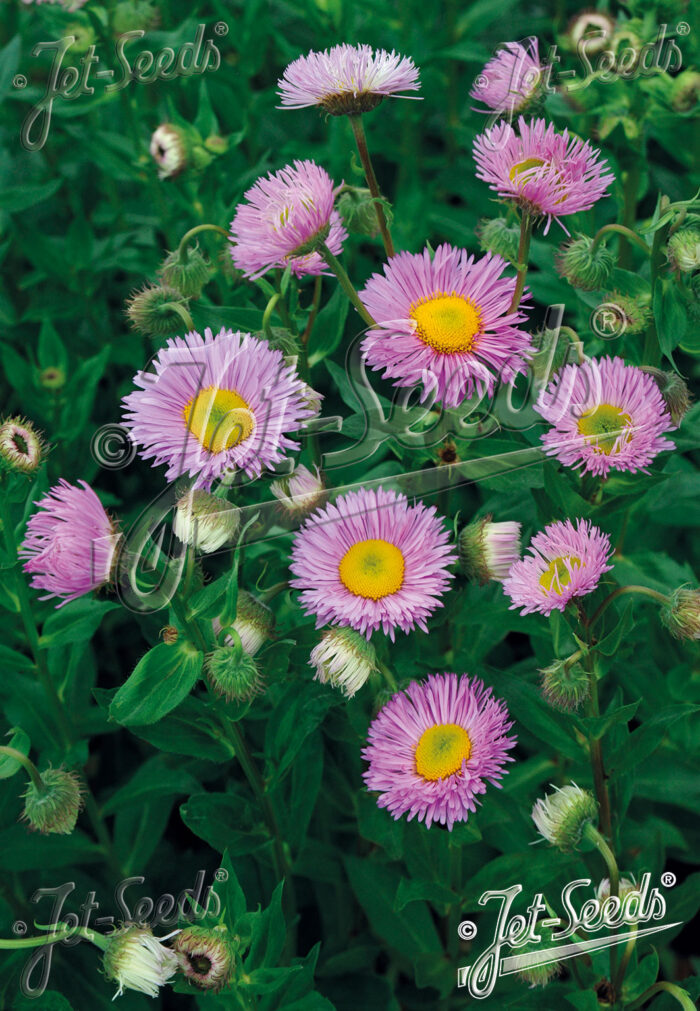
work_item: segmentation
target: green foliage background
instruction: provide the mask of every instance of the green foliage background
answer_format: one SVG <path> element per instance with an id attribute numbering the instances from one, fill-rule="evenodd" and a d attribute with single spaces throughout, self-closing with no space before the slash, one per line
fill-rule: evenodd
<path id="1" fill-rule="evenodd" d="M 4 728 L 22 727 L 40 767 L 63 763 L 83 769 L 108 830 L 111 858 L 85 815 L 71 837 L 32 836 L 20 823 L 19 775 L 0 783 L 0 935 L 10 938 L 14 920 L 48 922 L 50 898 L 33 905 L 35 889 L 75 881 L 65 912 L 94 890 L 103 916 L 115 912 L 112 892 L 121 876 L 145 875 L 127 894 L 156 896 L 192 886 L 197 871 L 226 867 L 229 881 L 219 885 L 229 927 L 252 940 L 245 966 L 260 1011 L 445 1009 L 469 1003 L 455 988 L 455 970 L 471 958 L 455 933 L 459 920 L 474 915 L 484 945 L 495 919 L 477 905 L 483 890 L 521 882 L 525 901 L 542 890 L 553 903 L 568 880 L 604 875 L 597 852 L 565 856 L 536 841 L 529 809 L 550 783 L 592 785 L 585 736 L 602 734 L 621 869 L 637 876 L 671 867 L 680 881 L 669 895 L 669 920 L 688 922 L 698 909 L 698 877 L 691 864 L 699 840 L 696 708 L 700 702 L 697 646 L 672 641 L 650 602 L 616 603 L 606 615 L 599 661 L 602 721 L 558 714 L 541 699 L 537 669 L 576 649 L 569 617 L 519 617 L 495 583 L 479 589 L 459 579 L 429 630 L 376 645 L 401 684 L 443 669 L 480 675 L 508 703 L 518 734 L 517 763 L 469 821 L 452 832 L 392 820 L 362 787 L 360 753 L 370 718 L 386 694 L 373 682 L 352 701 L 313 681 L 307 660 L 318 634 L 288 593 L 275 599 L 278 635 L 260 656 L 269 690 L 251 706 L 230 707 L 258 764 L 294 883 L 280 890 L 269 823 L 226 739 L 211 733 L 210 705 L 199 691 L 186 695 L 199 670 L 177 688 L 151 652 L 147 677 L 164 680 L 148 723 L 111 700 L 173 615 L 132 613 L 107 596 L 55 609 L 30 595 L 48 665 L 73 726 L 68 747 L 38 681 L 19 616 L 12 557 L 4 555 L 0 699 Z M 45 91 L 50 59 L 31 48 L 79 29 L 94 35 L 101 61 L 114 67 L 114 8 L 89 0 L 80 14 L 6 1 L 1 7 L 0 328 L 5 412 L 24 414 L 45 431 L 53 449 L 37 482 L 13 484 L 8 495 L 11 524 L 20 533 L 33 501 L 60 478 L 92 482 L 126 529 L 163 490 L 162 474 L 137 459 L 122 471 L 100 468 L 89 448 L 99 426 L 120 421 L 119 401 L 159 345 L 128 329 L 123 305 L 190 228 L 204 221 L 227 226 L 244 191 L 259 175 L 299 157 L 316 159 L 339 182 L 362 183 L 346 120 L 277 109 L 276 82 L 288 62 L 310 48 L 363 41 L 410 55 L 421 70 L 421 101 L 389 101 L 365 119 L 378 177 L 392 206 L 396 247 L 415 251 L 445 240 L 478 253 L 476 224 L 501 211 L 475 174 L 470 148 L 485 119 L 473 110 L 468 88 L 498 43 L 537 34 L 541 52 L 558 42 L 562 68 L 586 71 L 563 41 L 575 4 L 559 3 L 300 0 L 160 4 L 160 23 L 128 52 L 191 42 L 199 24 L 227 23 L 220 69 L 208 74 L 55 102 L 47 145 L 31 152 L 20 144 L 20 124 Z M 616 584 L 636 583 L 667 593 L 697 573 L 700 413 L 694 407 L 649 474 L 613 476 L 600 504 L 588 501 L 575 474 L 542 459 L 524 470 L 463 484 L 437 501 L 450 520 L 487 514 L 523 522 L 525 539 L 554 518 L 589 516 L 618 544 L 614 568 L 590 602 L 592 610 Z M 590 236 L 606 222 L 620 221 L 659 237 L 659 194 L 680 202 L 694 194 L 694 107 L 678 108 L 679 77 L 667 74 L 610 82 L 547 98 L 546 116 L 599 145 L 616 173 L 611 195 L 573 225 Z M 632 362 L 675 368 L 691 382 L 698 374 L 697 304 L 686 280 L 675 281 L 659 250 L 654 291 L 648 260 L 634 247 L 621 248 L 615 288 L 651 305 L 658 341 L 630 335 L 605 343 L 589 327 L 602 293 L 579 293 L 555 273 L 552 259 L 562 237 L 556 224 L 533 239 L 529 284 L 534 294 L 533 330 L 549 305 L 562 303 L 588 354 L 617 353 Z M 323 452 L 351 447 L 364 430 L 364 413 L 343 371 L 345 350 L 360 329 L 329 279 L 309 346 L 313 385 L 325 394 L 324 414 L 344 416 L 342 433 L 320 436 Z M 98 975 L 96 950 L 85 944 L 55 949 L 49 994 L 32 1002 L 18 994 L 25 951 L 3 953 L 0 975 L 1 1006 L 59 1011 L 111 1007 L 112 987 Z M 219 268 L 191 310 L 196 328 L 260 330 L 266 300 L 255 285 L 232 277 L 223 243 L 212 234 L 200 238 Z M 202 134 L 228 137 L 229 149 L 203 169 L 160 181 L 147 149 L 151 133 L 161 121 L 192 122 Z M 629 1004 L 659 977 L 680 980 L 694 998 L 700 993 L 688 934 L 677 928 L 639 945 L 622 998 Z M 486 1004 L 495 1007 L 596 1009 L 595 985 L 607 972 L 607 957 L 595 956 L 580 984 L 568 974 L 541 991 L 506 976 Z M 436 467 L 438 444 L 418 451 L 386 439 L 370 457 L 331 472 L 333 486 Z M 251 591 L 287 579 L 287 535 L 255 543 L 242 554 L 238 584 Z M 541 428 L 526 407 L 518 424 L 482 438 L 455 438 L 462 461 L 538 445 Z M 655 40 L 659 23 L 693 22 L 692 11 L 663 1 L 614 6 L 611 13 L 643 42 Z M 234 584 L 227 554 L 204 562 L 210 581 L 195 605 L 195 617 L 210 617 Z M 357 288 L 382 262 L 379 241 L 353 236 L 343 256 Z M 197 996 L 181 983 L 159 1006 L 245 1008 L 243 995 Z M 244 503 L 271 499 L 266 477 L 240 494 Z M 64 388 L 49 391 L 40 380 L 48 367 L 65 371 Z M 688 69 L 696 44 L 693 32 L 677 39 Z M 125 1009 L 146 1007 L 147 998 L 129 993 L 119 1000 Z M 299 284 L 299 305 L 309 307 L 313 284 Z M 662 1011 L 677 1005 L 664 993 L 652 1005 Z M 121 4 L 129 28 L 138 13 Z M 386 408 L 392 391 L 376 381 Z"/>

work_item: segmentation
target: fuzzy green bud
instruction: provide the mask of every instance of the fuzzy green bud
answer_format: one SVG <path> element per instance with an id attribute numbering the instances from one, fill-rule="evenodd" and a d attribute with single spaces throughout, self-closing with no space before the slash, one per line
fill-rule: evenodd
<path id="1" fill-rule="evenodd" d="M 565 660 L 558 659 L 548 666 L 539 671 L 542 677 L 541 683 L 543 696 L 552 707 L 561 711 L 570 712 L 577 710 L 590 694 L 590 687 L 588 675 L 582 666 L 576 661 L 571 658 Z"/>
<path id="2" fill-rule="evenodd" d="M 126 314 L 133 328 L 151 336 L 163 336 L 181 332 L 187 327 L 180 310 L 187 312 L 187 301 L 179 291 L 168 286 L 147 285 L 142 290 L 132 293 L 126 303 Z"/>
<path id="3" fill-rule="evenodd" d="M 60 834 L 67 835 L 73 833 L 81 806 L 81 781 L 75 773 L 61 768 L 47 768 L 40 776 L 43 786 L 41 790 L 31 779 L 24 795 L 24 808 L 22 817 L 32 830 L 45 834 Z"/>
<path id="4" fill-rule="evenodd" d="M 577 237 L 564 244 L 555 258 L 557 272 L 574 287 L 584 291 L 600 290 L 605 286 L 615 265 L 615 258 L 603 241 L 593 248 L 594 239 L 579 233 Z"/>
<path id="5" fill-rule="evenodd" d="M 562 972 L 562 964 L 556 961 L 541 963 L 537 961 L 538 953 L 547 949 L 556 947 L 556 942 L 552 941 L 552 929 L 538 925 L 537 931 L 541 939 L 538 943 L 528 942 L 518 947 L 515 955 L 513 964 L 518 976 L 532 987 L 544 987 Z"/>
<path id="6" fill-rule="evenodd" d="M 681 586 L 673 592 L 668 603 L 663 605 L 661 609 L 661 620 L 673 637 L 682 640 L 695 640 L 700 639 L 700 590 Z"/>
<path id="7" fill-rule="evenodd" d="M 66 382 L 66 373 L 62 368 L 55 366 L 49 366 L 39 372 L 39 384 L 45 389 L 53 391 L 62 389 Z"/>
<path id="8" fill-rule="evenodd" d="M 518 225 L 510 225 L 506 218 L 499 217 L 492 219 L 485 219 L 480 222 L 476 230 L 482 250 L 501 256 L 510 263 L 517 264 L 520 235 L 520 229 Z"/>
<path id="9" fill-rule="evenodd" d="M 692 273 L 700 267 L 700 229 L 692 227 L 680 229 L 670 236 L 667 246 L 667 254 L 669 262 L 673 269 L 685 273 Z"/>
<path id="10" fill-rule="evenodd" d="M 615 330 L 618 337 L 623 333 L 632 336 L 643 333 L 650 321 L 651 315 L 648 298 L 642 297 L 636 298 L 617 292 L 608 293 L 603 299 L 603 302 L 613 306 L 619 317 L 621 325 Z"/>
<path id="11" fill-rule="evenodd" d="M 208 281 L 211 273 L 211 263 L 201 254 L 197 245 L 186 247 L 182 258 L 178 249 L 169 253 L 159 269 L 158 274 L 163 284 L 178 291 L 186 298 L 198 298 L 203 288 Z"/>
<path id="12" fill-rule="evenodd" d="M 571 852 L 577 849 L 583 835 L 586 825 L 595 821 L 597 817 L 598 807 L 593 795 L 573 784 L 560 789 L 555 787 L 555 792 L 537 800 L 532 810 L 532 817 L 539 832 L 549 842 L 564 852 Z"/>
<path id="13" fill-rule="evenodd" d="M 653 377 L 662 395 L 668 412 L 674 424 L 678 427 L 690 407 L 691 397 L 688 387 L 682 378 L 674 372 L 665 372 L 652 367 L 643 366 L 642 370 Z"/>
<path id="14" fill-rule="evenodd" d="M 173 948 L 184 976 L 197 988 L 215 993 L 220 991 L 232 981 L 235 967 L 236 948 L 225 926 L 221 925 L 211 928 L 193 925 L 185 928 L 179 932 L 173 942 Z"/>
<path id="15" fill-rule="evenodd" d="M 155 27 L 159 21 L 159 12 L 156 6 L 148 0 L 123 0 L 114 7 L 112 15 L 112 31 L 116 38 L 131 30 L 142 30 L 146 31 Z"/>
<path id="16" fill-rule="evenodd" d="M 473 521 L 463 528 L 459 536 L 458 547 L 461 568 L 466 577 L 483 585 L 490 580 L 502 581 L 506 578 L 511 567 L 520 558 L 520 523 L 511 521 L 507 522 L 493 523 L 491 515 Z"/>
<path id="17" fill-rule="evenodd" d="M 300 351 L 299 343 L 296 337 L 286 328 L 273 326 L 268 331 L 262 330 L 255 332 L 254 336 L 261 340 L 267 341 L 268 345 L 274 350 L 280 350 L 285 358 L 292 357 L 296 359 Z"/>
<path id="18" fill-rule="evenodd" d="M 0 424 L 0 471 L 14 472 L 29 475 L 37 471 L 46 456 L 46 447 L 41 433 L 29 422 L 23 418 L 16 416 L 5 419 Z"/>
<path id="19" fill-rule="evenodd" d="M 231 645 L 218 646 L 206 657 L 206 669 L 211 687 L 218 695 L 222 696 L 228 701 L 248 701 L 263 691 L 264 685 L 256 663 L 252 656 L 243 649 L 239 642 Z"/>
<path id="20" fill-rule="evenodd" d="M 369 189 L 361 187 L 345 186 L 337 201 L 337 209 L 349 232 L 374 237 L 378 234 L 379 229 L 375 201 Z M 384 212 L 390 226 L 392 221 L 392 211 L 383 203 Z"/>

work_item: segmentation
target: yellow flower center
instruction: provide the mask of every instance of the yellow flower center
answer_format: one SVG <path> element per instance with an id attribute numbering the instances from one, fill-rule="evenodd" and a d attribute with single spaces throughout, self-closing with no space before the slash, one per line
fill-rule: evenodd
<path id="1" fill-rule="evenodd" d="M 576 556 L 568 555 L 555 558 L 550 563 L 548 567 L 539 579 L 540 584 L 545 590 L 554 592 L 558 595 L 562 595 L 562 589 L 570 583 L 571 579 L 571 575 L 570 568 L 581 566 L 581 560 Z M 567 569 L 567 561 L 570 565 Z"/>
<path id="2" fill-rule="evenodd" d="M 481 329 L 481 317 L 478 309 L 469 299 L 453 294 L 436 294 L 428 299 L 412 306 L 409 314 L 415 321 L 419 338 L 440 353 L 449 354 L 470 351 L 474 344 L 474 339 Z"/>
<path id="3" fill-rule="evenodd" d="M 578 431 L 586 437 L 586 442 L 594 447 L 595 451 L 608 454 L 612 453 L 617 445 L 618 453 L 624 443 L 629 442 L 631 435 L 630 428 L 632 424 L 631 417 L 619 408 L 610 404 L 602 404 L 596 408 L 583 414 L 578 423 Z"/>
<path id="4" fill-rule="evenodd" d="M 471 752 L 471 741 L 466 731 L 461 726 L 451 723 L 431 726 L 424 731 L 417 745 L 415 753 L 416 771 L 423 779 L 434 781 L 443 779 L 460 770 L 464 761 L 469 759 Z"/>
<path id="5" fill-rule="evenodd" d="M 512 166 L 509 173 L 510 180 L 517 185 L 522 185 L 529 181 L 533 173 L 531 170 L 538 168 L 546 164 L 545 160 L 534 157 L 522 161 Z"/>
<path id="6" fill-rule="evenodd" d="M 354 544 L 345 554 L 340 562 L 339 569 L 340 579 L 348 590 L 355 595 L 376 600 L 395 593 L 401 588 L 404 578 L 404 558 L 402 553 L 393 543 L 380 539 L 367 539 Z"/>
<path id="7" fill-rule="evenodd" d="M 242 442 L 250 436 L 255 425 L 255 419 L 246 402 L 235 391 L 225 390 L 212 386 L 200 391 L 184 408 L 184 419 L 190 431 L 206 449 L 213 453 L 218 453 L 230 449 Z"/>

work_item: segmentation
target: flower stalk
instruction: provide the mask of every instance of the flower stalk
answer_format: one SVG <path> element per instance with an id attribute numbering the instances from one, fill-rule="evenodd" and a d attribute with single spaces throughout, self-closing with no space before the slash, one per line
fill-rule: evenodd
<path id="1" fill-rule="evenodd" d="M 368 148 L 364 127 L 361 115 L 350 115 L 349 118 L 360 158 L 364 170 L 367 183 L 373 198 L 376 216 L 386 253 L 389 259 L 395 255 L 395 249 L 382 204 L 382 198 Z"/>

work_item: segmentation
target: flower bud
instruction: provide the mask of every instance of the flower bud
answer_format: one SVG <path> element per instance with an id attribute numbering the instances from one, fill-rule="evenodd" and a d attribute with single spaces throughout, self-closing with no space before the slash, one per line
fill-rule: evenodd
<path id="1" fill-rule="evenodd" d="M 640 369 L 653 377 L 662 395 L 668 412 L 675 426 L 678 427 L 690 407 L 691 399 L 689 390 L 683 379 L 674 372 L 665 372 L 652 367 L 642 366 Z"/>
<path id="2" fill-rule="evenodd" d="M 155 27 L 159 21 L 159 12 L 156 6 L 148 0 L 123 0 L 117 3 L 112 14 L 112 29 L 114 36 L 118 37 L 131 30 L 142 30 L 146 31 Z"/>
<path id="3" fill-rule="evenodd" d="M 186 328 L 183 317 L 173 305 L 179 306 L 186 310 L 188 302 L 178 290 L 166 286 L 148 285 L 141 290 L 133 293 L 126 302 L 126 314 L 134 329 L 151 336 L 163 336 L 173 334 Z"/>
<path id="4" fill-rule="evenodd" d="M 45 389 L 52 390 L 59 390 L 65 385 L 66 379 L 66 373 L 62 368 L 55 366 L 49 366 L 41 371 L 39 375 L 39 384 Z"/>
<path id="5" fill-rule="evenodd" d="M 546 386 L 554 375 L 570 360 L 574 343 L 566 334 L 573 332 L 566 328 L 550 329 L 546 327 L 532 335 L 532 343 L 536 350 L 531 363 L 533 378 L 538 387 Z"/>
<path id="6" fill-rule="evenodd" d="M 695 640 L 700 639 L 700 589 L 690 589 L 685 586 L 681 586 L 673 592 L 668 603 L 663 605 L 661 609 L 661 620 L 668 629 L 673 637 L 682 640 Z"/>
<path id="7" fill-rule="evenodd" d="M 345 186 L 338 199 L 336 206 L 349 232 L 374 237 L 378 234 L 379 229 L 375 201 L 369 189 L 361 187 Z M 383 209 L 389 225 L 392 221 L 392 213 L 390 208 L 383 203 Z"/>
<path id="8" fill-rule="evenodd" d="M 256 663 L 252 656 L 244 650 L 240 643 L 230 645 L 218 646 L 206 657 L 206 668 L 210 684 L 213 690 L 228 701 L 247 701 L 264 691 L 264 684 Z"/>
<path id="9" fill-rule="evenodd" d="M 479 239 L 480 246 L 483 251 L 499 255 L 512 264 L 517 264 L 520 235 L 520 229 L 518 225 L 509 225 L 506 218 L 499 217 L 492 219 L 483 219 L 477 227 L 476 232 Z"/>
<path id="10" fill-rule="evenodd" d="M 457 450 L 457 446 L 454 441 L 447 439 L 437 452 L 438 466 L 450 466 L 461 461 Z"/>
<path id="11" fill-rule="evenodd" d="M 174 952 L 153 935 L 149 927 L 132 924 L 118 929 L 106 938 L 107 946 L 103 955 L 103 965 L 107 978 L 116 982 L 118 987 L 115 997 L 123 995 L 125 989 L 130 989 L 157 998 L 159 988 L 170 982 L 178 967 L 178 959 Z"/>
<path id="12" fill-rule="evenodd" d="M 537 931 L 541 939 L 538 943 L 528 942 L 518 947 L 514 958 L 513 965 L 519 977 L 532 987 L 545 986 L 562 972 L 562 964 L 556 961 L 543 963 L 537 963 L 537 956 L 542 951 L 556 946 L 556 942 L 552 938 L 552 929 L 538 924 Z"/>
<path id="13" fill-rule="evenodd" d="M 211 134 L 206 139 L 204 143 L 205 149 L 215 155 L 220 155 L 226 153 L 229 148 L 229 143 L 228 138 L 215 134 Z"/>
<path id="14" fill-rule="evenodd" d="M 300 351 L 299 343 L 297 339 L 287 328 L 281 327 L 270 327 L 269 332 L 263 330 L 255 332 L 254 336 L 260 340 L 267 341 L 269 347 L 275 350 L 280 350 L 285 358 L 286 363 L 296 365 Z M 293 358 L 292 363 L 287 359 Z"/>
<path id="15" fill-rule="evenodd" d="M 311 651 L 309 664 L 316 669 L 314 679 L 340 689 L 346 697 L 350 698 L 363 686 L 373 671 L 377 669 L 375 651 L 371 643 L 353 629 L 343 627 L 330 629 L 322 634 L 320 643 Z"/>
<path id="16" fill-rule="evenodd" d="M 651 313 L 647 299 L 643 297 L 635 298 L 615 292 L 605 295 L 603 301 L 617 309 L 617 313 L 622 324 L 617 330 L 615 336 L 619 336 L 623 333 L 631 336 L 641 334 L 646 328 L 651 318 Z"/>
<path id="17" fill-rule="evenodd" d="M 97 42 L 97 37 L 94 30 L 88 20 L 79 20 L 68 23 L 63 27 L 64 37 L 72 36 L 74 40 L 71 44 L 70 48 L 72 53 L 76 55 L 81 55 L 87 53 L 88 49 Z"/>
<path id="18" fill-rule="evenodd" d="M 594 240 L 587 236 L 580 234 L 561 247 L 555 259 L 557 271 L 561 277 L 565 277 L 572 286 L 584 291 L 599 290 L 605 286 L 615 265 L 615 258 L 604 242 L 600 242 L 594 250 L 593 246 Z"/>
<path id="19" fill-rule="evenodd" d="M 81 806 L 81 781 L 75 773 L 61 768 L 49 768 L 40 774 L 44 789 L 39 790 L 33 780 L 29 781 L 24 797 L 24 807 L 22 818 L 26 820 L 31 830 L 46 834 L 60 834 L 67 835 L 73 832 Z"/>
<path id="20" fill-rule="evenodd" d="M 164 285 L 175 289 L 186 298 L 198 298 L 204 286 L 209 280 L 211 269 L 209 261 L 200 252 L 197 245 L 186 248 L 183 260 L 180 256 L 179 249 L 169 253 L 159 269 L 158 273 Z"/>
<path id="21" fill-rule="evenodd" d="M 15 416 L 6 419 L 0 423 L 0 470 L 11 471 L 23 474 L 32 474 L 39 468 L 46 454 L 46 449 L 42 436 L 31 423 L 22 418 Z"/>
<path id="22" fill-rule="evenodd" d="M 238 635 L 243 650 L 251 656 L 255 655 L 265 642 L 271 638 L 274 632 L 275 619 L 272 610 L 256 597 L 244 590 L 239 590 L 237 602 L 236 617 L 232 626 Z M 212 623 L 217 639 L 222 627 L 220 621 L 217 617 Z M 228 636 L 225 641 L 225 645 L 233 645 L 233 638 Z"/>
<path id="23" fill-rule="evenodd" d="M 506 578 L 511 567 L 520 557 L 520 522 L 508 522 L 492 523 L 490 514 L 465 526 L 459 536 L 458 546 L 461 568 L 467 579 L 478 582 L 482 585 L 493 579 L 501 581 Z"/>
<path id="24" fill-rule="evenodd" d="M 667 254 L 669 262 L 673 269 L 686 273 L 692 273 L 700 267 L 700 230 L 693 227 L 680 229 L 670 236 L 667 246 Z"/>
<path id="25" fill-rule="evenodd" d="M 154 132 L 151 138 L 149 151 L 151 155 L 157 163 L 159 170 L 158 174 L 161 179 L 172 178 L 181 173 L 187 166 L 189 158 L 189 145 L 185 130 L 180 127 L 170 123 L 160 125 Z"/>
<path id="26" fill-rule="evenodd" d="M 314 510 L 323 500 L 326 494 L 324 483 L 316 466 L 314 474 L 301 464 L 293 474 L 272 482 L 270 486 L 271 492 L 278 500 L 282 508 L 290 515 L 299 517 L 307 514 Z"/>
<path id="27" fill-rule="evenodd" d="M 183 974 L 196 987 L 216 993 L 220 991 L 232 981 L 235 965 L 236 949 L 225 926 L 221 925 L 211 928 L 193 925 L 185 928 L 178 933 L 173 943 L 173 947 Z"/>
<path id="28" fill-rule="evenodd" d="M 696 107 L 700 93 L 700 73 L 693 70 L 686 70 L 677 75 L 673 80 L 673 90 L 671 104 L 676 112 L 690 112 Z"/>
<path id="29" fill-rule="evenodd" d="M 237 507 L 222 498 L 213 495 L 201 489 L 188 489 L 178 500 L 173 521 L 173 530 L 179 540 L 205 553 L 214 552 L 234 539 L 240 525 L 240 513 Z"/>
<path id="30" fill-rule="evenodd" d="M 589 10 L 578 13 L 569 23 L 567 39 L 571 48 L 577 51 L 580 44 L 587 55 L 598 53 L 607 47 L 615 27 L 615 21 L 605 12 Z"/>
<path id="31" fill-rule="evenodd" d="M 165 625 L 160 631 L 159 636 L 165 644 L 173 644 L 178 641 L 179 635 L 178 629 L 172 625 Z"/>
<path id="32" fill-rule="evenodd" d="M 634 881 L 623 876 L 619 881 L 618 892 L 620 900 L 623 900 L 630 894 L 634 893 L 640 895 L 639 888 Z M 606 876 L 599 884 L 596 890 L 596 897 L 601 903 L 610 897 L 610 880 Z"/>
<path id="33" fill-rule="evenodd" d="M 590 691 L 589 677 L 583 667 L 576 660 L 572 663 L 570 658 L 566 660 L 556 660 L 547 667 L 538 671 L 542 676 L 542 693 L 547 702 L 554 708 L 566 712 L 576 711 L 584 700 L 588 698 Z"/>
<path id="34" fill-rule="evenodd" d="M 592 795 L 573 784 L 560 788 L 555 788 L 556 792 L 537 800 L 532 810 L 532 817 L 538 831 L 549 842 L 564 852 L 571 852 L 577 848 L 587 824 L 594 822 L 597 817 L 597 803 Z"/>

